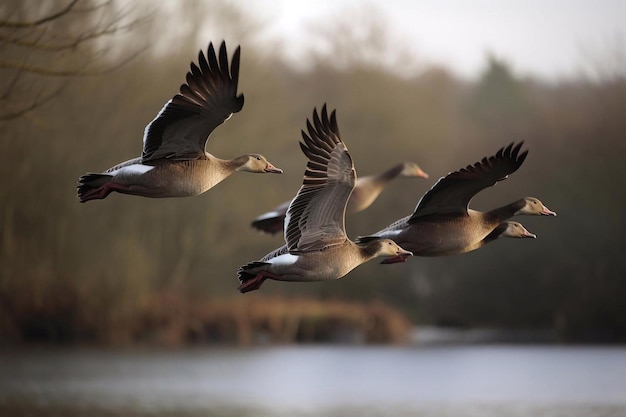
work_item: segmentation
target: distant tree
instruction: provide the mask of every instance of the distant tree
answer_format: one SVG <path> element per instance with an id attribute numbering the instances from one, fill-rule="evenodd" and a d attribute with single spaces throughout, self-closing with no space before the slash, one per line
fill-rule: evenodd
<path id="1" fill-rule="evenodd" d="M 412 45 L 406 39 L 390 29 L 392 27 L 383 9 L 371 4 L 354 7 L 345 7 L 340 14 L 334 15 L 311 25 L 311 41 L 307 53 L 307 62 L 342 70 L 351 69 L 376 69 L 386 71 L 405 77 L 412 77 L 422 72 L 426 67 L 412 51 Z"/>
<path id="2" fill-rule="evenodd" d="M 524 83 L 515 77 L 508 64 L 495 56 L 488 55 L 487 66 L 469 99 L 468 115 L 479 128 L 487 132 L 491 132 L 496 136 L 505 136 L 511 133 L 519 133 L 528 121 L 532 107 L 529 101 Z"/>
<path id="3" fill-rule="evenodd" d="M 604 39 L 602 39 L 598 42 L 581 46 L 580 51 L 581 56 L 580 63 L 580 70 L 583 76 L 588 79 L 595 82 L 620 82 L 624 83 L 626 80 L 626 36 L 623 34 Z"/>
<path id="4" fill-rule="evenodd" d="M 134 55 L 112 60 L 104 57 L 110 50 L 104 46 L 103 38 L 120 34 L 131 29 L 144 19 L 129 19 L 129 11 L 119 10 L 113 0 L 83 0 L 35 2 L 9 0 L 0 4 L 0 120 L 15 119 L 39 107 L 59 94 L 65 83 L 59 81 L 73 77 L 99 74 L 113 70 L 127 63 Z"/>

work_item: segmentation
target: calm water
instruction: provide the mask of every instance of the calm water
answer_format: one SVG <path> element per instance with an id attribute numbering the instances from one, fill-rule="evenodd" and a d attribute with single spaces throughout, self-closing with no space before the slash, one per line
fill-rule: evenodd
<path id="1" fill-rule="evenodd" d="M 127 416 L 132 415 L 187 416 L 413 416 L 569 416 L 626 416 L 626 348 L 581 347 L 493 346 L 468 346 L 409 348 L 323 346 L 319 347 L 278 347 L 255 349 L 220 349 L 169 351 L 104 351 L 96 350 L 0 352 L 0 415 Z"/>

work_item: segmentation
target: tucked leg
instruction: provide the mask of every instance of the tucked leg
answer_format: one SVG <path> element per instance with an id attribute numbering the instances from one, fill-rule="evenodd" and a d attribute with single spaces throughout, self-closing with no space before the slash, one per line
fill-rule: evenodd
<path id="1" fill-rule="evenodd" d="M 85 202 L 90 200 L 99 199 L 103 199 L 107 197 L 111 192 L 115 191 L 125 193 L 130 189 L 126 186 L 121 185 L 110 182 L 107 182 L 101 186 L 90 190 L 85 192 L 80 197 L 81 202 Z"/>
<path id="2" fill-rule="evenodd" d="M 261 270 L 253 278 L 247 279 L 244 281 L 240 280 L 241 284 L 238 288 L 241 293 L 244 293 L 256 290 L 258 290 L 266 279 L 270 278 L 271 279 L 277 279 L 279 277 L 270 272 Z"/>

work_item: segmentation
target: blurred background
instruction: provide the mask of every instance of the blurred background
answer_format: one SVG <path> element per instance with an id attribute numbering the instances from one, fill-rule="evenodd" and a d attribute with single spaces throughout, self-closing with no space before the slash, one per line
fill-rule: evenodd
<path id="1" fill-rule="evenodd" d="M 450 350 L 451 343 L 538 343 L 616 345 L 601 355 L 613 378 L 595 386 L 604 388 L 626 381 L 626 353 L 616 346 L 626 340 L 626 264 L 623 260 L 625 181 L 621 171 L 626 145 L 626 46 L 623 29 L 626 6 L 618 1 L 535 2 L 387 1 L 309 2 L 58 0 L 44 2 L 11 0 L 0 3 L 0 319 L 0 365 L 8 377 L 0 382 L 0 407 L 16 415 L 117 415 L 116 400 L 127 389 L 140 389 L 148 406 L 123 413 L 164 413 L 158 392 L 177 393 L 171 415 L 214 415 L 205 402 L 188 399 L 223 395 L 205 379 L 153 386 L 157 369 L 175 380 L 181 369 L 199 372 L 195 365 L 213 363 L 207 372 L 218 377 L 246 368 L 231 384 L 249 395 L 237 401 L 262 401 L 252 414 L 276 415 L 284 397 L 264 397 L 254 390 L 282 365 L 310 373 L 309 385 L 363 369 L 358 361 L 342 370 L 347 357 L 372 365 L 391 353 L 403 364 L 416 363 L 403 356 L 421 346 L 417 374 L 433 360 L 448 364 L 460 355 L 493 364 L 492 350 Z M 349 237 L 371 233 L 412 212 L 420 197 L 442 176 L 492 154 L 510 142 L 523 140 L 530 156 L 516 174 L 474 198 L 471 207 L 486 211 L 525 196 L 537 197 L 558 214 L 557 218 L 516 218 L 539 237 L 534 241 L 503 239 L 477 251 L 453 257 L 411 259 L 406 264 L 388 266 L 370 261 L 337 282 L 297 284 L 267 281 L 259 292 L 239 295 L 235 269 L 283 244 L 282 238 L 258 233 L 249 226 L 254 217 L 293 197 L 300 186 L 306 161 L 297 144 L 307 117 L 324 103 L 337 110 L 339 126 L 360 176 L 377 174 L 404 160 L 416 161 L 431 178 L 394 180 L 370 208 L 346 219 Z M 140 154 L 143 128 L 177 91 L 199 50 L 225 39 L 231 55 L 237 44 L 242 48 L 239 90 L 247 97 L 243 110 L 215 131 L 206 150 L 224 159 L 258 151 L 286 172 L 283 176 L 235 175 L 203 195 L 191 198 L 156 200 L 113 194 L 105 200 L 79 204 L 75 189 L 78 177 L 88 171 L 99 171 Z M 460 384 L 457 391 L 446 384 L 449 393 L 424 394 L 423 400 L 439 400 L 432 413 L 463 415 L 450 398 L 482 405 L 484 391 L 473 396 Z M 350 401 L 325 404 L 333 415 L 352 415 L 358 392 L 381 391 L 375 383 L 346 392 L 344 383 L 328 384 Z M 89 391 L 79 375 L 97 378 L 114 363 L 120 370 L 143 362 L 147 368 L 109 376 L 113 391 Z M 304 382 L 299 376 L 279 374 L 291 383 L 276 383 L 294 401 L 281 410 L 292 416 L 312 389 L 307 384 L 295 393 L 286 387 Z M 606 372 L 584 351 L 548 374 L 557 376 L 588 359 L 604 379 Z M 397 388 L 404 380 L 386 370 L 363 376 Z M 499 400 L 525 402 L 524 387 L 512 388 Z M 221 405 L 216 415 L 248 415 L 246 409 Z M 498 351 L 505 364 L 519 363 L 519 351 Z M 502 409 L 477 407 L 477 415 L 502 415 Z M 89 395 L 101 397 L 107 406 L 90 408 Z M 529 363 L 554 364 L 552 358 L 529 356 Z M 311 364 L 299 369 L 307 358 L 316 358 L 328 374 Z M 369 415 L 402 415 L 399 407 L 391 414 L 369 407 Z M 500 386 L 502 375 L 494 372 L 489 392 Z M 48 408 L 61 389 L 67 402 Z M 578 407 L 566 415 L 590 415 L 588 408 Z M 319 398 L 307 396 L 318 416 Z M 571 387 L 566 397 L 584 396 Z M 326 351 L 319 343 L 342 345 Z M 115 381 L 126 374 L 128 387 Z M 350 350 L 365 343 L 376 348 Z M 447 374 L 439 367 L 430 376 Z M 308 344 L 293 351 L 292 343 Z M 424 375 L 424 388 L 433 381 Z"/>

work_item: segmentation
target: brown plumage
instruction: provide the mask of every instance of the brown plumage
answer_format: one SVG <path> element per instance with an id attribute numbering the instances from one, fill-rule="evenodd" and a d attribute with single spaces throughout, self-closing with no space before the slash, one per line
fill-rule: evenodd
<path id="1" fill-rule="evenodd" d="M 313 113 L 313 123 L 307 120 L 307 133 L 301 132 L 304 142 L 300 142 L 301 149 L 309 159 L 301 188 L 287 210 L 284 233 L 286 244 L 257 261 L 249 263 L 239 268 L 240 292 L 257 290 L 267 278 L 284 281 L 319 281 L 339 279 L 361 264 L 377 256 L 390 256 L 402 260 L 412 254 L 388 239 L 372 239 L 367 242 L 358 244 L 348 238 L 345 231 L 345 212 L 347 203 L 355 185 L 356 175 L 352 160 L 345 145 L 340 138 L 334 110 L 329 118 L 325 104 L 319 117 L 316 109 Z"/>
<path id="2" fill-rule="evenodd" d="M 428 178 L 429 176 L 415 162 L 404 162 L 398 164 L 383 172 L 377 175 L 366 176 L 358 178 L 353 191 L 348 201 L 346 213 L 355 213 L 366 209 L 374 202 L 389 182 L 399 177 L 410 177 Z M 286 213 L 290 202 L 288 201 L 257 217 L 251 224 L 252 227 L 260 231 L 271 234 L 282 232 Z"/>
<path id="3" fill-rule="evenodd" d="M 201 194 L 237 171 L 264 173 L 283 173 L 262 155 L 250 153 L 231 160 L 219 159 L 204 150 L 209 136 L 220 125 L 243 107 L 245 97 L 237 92 L 240 57 L 240 47 L 236 49 L 229 67 L 225 42 L 221 43 L 218 57 L 212 43 L 208 47 L 207 56 L 200 50 L 197 65 L 192 62 L 184 84 L 180 88 L 180 93 L 169 100 L 157 115 L 145 128 L 143 140 L 143 151 L 141 156 L 116 165 L 102 173 L 88 173 L 80 177 L 77 189 L 80 202 L 105 198 L 112 192 L 157 198 L 191 196 Z"/>
<path id="4" fill-rule="evenodd" d="M 469 208 L 470 201 L 477 193 L 505 179 L 522 165 L 529 151 L 520 152 L 523 142 L 516 145 L 512 144 L 499 150 L 494 156 L 484 158 L 479 162 L 449 174 L 441 179 L 421 198 L 412 214 L 393 223 L 384 229 L 369 237 L 392 239 L 401 246 L 411 251 L 417 256 L 438 256 L 458 254 L 474 250 L 495 239 L 492 234 L 507 219 L 515 215 L 557 215 L 537 199 L 532 197 L 527 197 L 487 212 L 476 211 Z"/>

